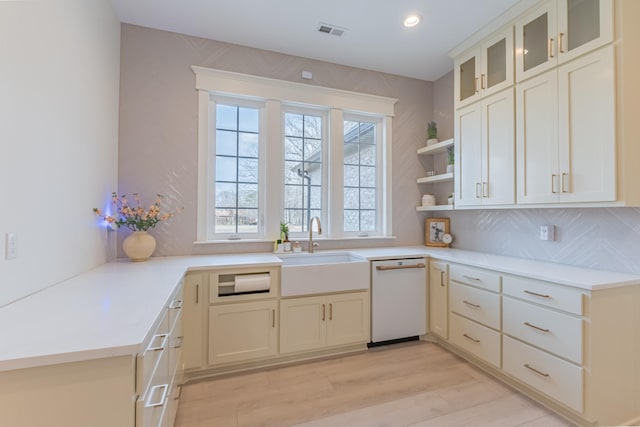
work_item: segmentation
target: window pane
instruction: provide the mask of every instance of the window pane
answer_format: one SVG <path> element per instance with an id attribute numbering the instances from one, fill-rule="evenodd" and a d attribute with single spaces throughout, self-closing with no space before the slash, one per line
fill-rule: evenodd
<path id="1" fill-rule="evenodd" d="M 377 151 L 375 145 L 360 145 L 360 164 L 364 165 L 368 165 L 375 166 L 376 164 L 376 159 Z"/>
<path id="2" fill-rule="evenodd" d="M 378 196 L 376 167 L 378 151 L 376 144 L 376 124 L 370 122 L 344 121 L 344 140 L 343 144 L 344 152 L 344 232 L 377 232 L 377 200 Z"/>
<path id="3" fill-rule="evenodd" d="M 344 186 L 359 187 L 359 177 L 358 166 L 344 166 Z"/>
<path id="4" fill-rule="evenodd" d="M 364 189 L 360 189 L 360 209 L 376 209 L 376 189 L 366 189 L 362 188 Z"/>
<path id="5" fill-rule="evenodd" d="M 228 105 L 218 104 L 216 106 L 216 128 L 219 129 L 233 130 L 237 130 L 237 107 Z"/>
<path id="6" fill-rule="evenodd" d="M 375 167 L 364 166 L 360 166 L 360 187 L 375 187 L 376 182 L 375 171 Z"/>
<path id="7" fill-rule="evenodd" d="M 322 121 L 321 117 L 317 116 L 310 116 L 304 115 L 304 138 L 315 138 L 319 139 L 322 138 Z"/>
<path id="8" fill-rule="evenodd" d="M 249 208 L 258 208 L 258 184 L 238 184 L 238 207 Z"/>
<path id="9" fill-rule="evenodd" d="M 230 131 L 221 131 L 219 129 L 216 133 L 216 155 L 226 155 L 235 156 L 237 153 L 237 133 Z"/>
<path id="10" fill-rule="evenodd" d="M 236 205 L 236 183 L 216 183 L 216 207 L 224 208 L 235 207 Z"/>
<path id="11" fill-rule="evenodd" d="M 294 136 L 303 137 L 303 115 L 299 114 L 285 113 L 285 136 Z"/>
<path id="12" fill-rule="evenodd" d="M 238 158 L 238 182 L 258 183 L 258 160 L 249 158 Z"/>
<path id="13" fill-rule="evenodd" d="M 236 157 L 230 157 L 216 156 L 216 181 L 236 181 Z"/>
<path id="14" fill-rule="evenodd" d="M 258 221 L 259 213 L 259 137 L 260 124 L 258 108 L 233 105 L 216 104 L 216 130 L 215 149 L 216 153 L 215 172 L 215 219 L 214 234 L 256 233 L 259 231 Z"/>
<path id="15" fill-rule="evenodd" d="M 285 163 L 284 177 L 285 189 L 284 193 L 285 221 L 290 222 L 290 232 L 299 232 L 308 231 L 307 226 L 310 207 L 313 211 L 317 211 L 319 216 L 322 209 L 323 191 L 322 185 L 323 177 L 323 142 L 322 138 L 323 116 L 292 113 L 285 113 L 284 157 Z"/>
<path id="16" fill-rule="evenodd" d="M 375 211 L 360 211 L 360 231 L 376 231 L 376 215 Z"/>
<path id="17" fill-rule="evenodd" d="M 251 157 L 258 158 L 259 152 L 259 135 L 252 133 L 241 133 L 237 134 L 239 139 L 238 144 L 239 155 L 245 157 Z"/>
<path id="18" fill-rule="evenodd" d="M 287 137 L 285 140 L 284 149 L 285 147 L 285 160 L 303 160 L 303 143 L 301 138 Z"/>
<path id="19" fill-rule="evenodd" d="M 355 210 L 344 210 L 344 230 L 351 232 L 359 231 L 359 211 Z"/>
<path id="20" fill-rule="evenodd" d="M 257 133 L 259 130 L 259 111 L 257 108 L 253 108 L 239 107 L 239 129 L 237 130 L 248 132 L 253 132 Z"/>
<path id="21" fill-rule="evenodd" d="M 215 233 L 236 233 L 236 209 L 215 209 Z"/>
<path id="22" fill-rule="evenodd" d="M 359 209 L 359 190 L 356 188 L 344 188 L 344 209 Z"/>

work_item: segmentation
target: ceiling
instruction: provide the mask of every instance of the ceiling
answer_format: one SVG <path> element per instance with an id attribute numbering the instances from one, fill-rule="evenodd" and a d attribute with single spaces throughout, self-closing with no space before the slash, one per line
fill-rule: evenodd
<path id="1" fill-rule="evenodd" d="M 437 79 L 454 68 L 448 52 L 517 3 L 517 0 L 274 0 L 110 0 L 121 22 L 237 44 L 345 65 L 432 81 Z M 346 30 L 342 37 L 320 33 L 318 29 L 320 23 L 333 25 Z M 401 22 L 410 13 L 419 13 L 422 17 L 420 24 L 413 28 L 405 28 Z"/>

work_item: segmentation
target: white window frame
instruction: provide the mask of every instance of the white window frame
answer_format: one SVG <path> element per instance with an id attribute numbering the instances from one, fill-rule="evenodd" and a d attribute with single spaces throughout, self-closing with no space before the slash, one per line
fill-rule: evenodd
<path id="1" fill-rule="evenodd" d="M 320 220 L 323 225 L 328 224 L 329 212 L 329 183 L 330 165 L 329 154 L 331 150 L 329 135 L 329 115 L 327 109 L 313 108 L 306 106 L 283 104 L 282 109 L 282 122 L 283 130 L 281 139 L 284 145 L 284 132 L 285 114 L 290 113 L 295 114 L 312 115 L 322 117 L 322 166 L 323 170 L 321 183 L 322 187 L 321 203 L 322 204 Z M 298 239 L 308 236 L 308 230 L 301 232 L 291 232 L 288 237 Z M 281 217 L 284 217 L 284 192 L 285 184 L 283 178 L 282 187 L 282 202 Z M 284 175 L 284 147 L 283 145 L 282 154 L 281 166 Z"/>
<path id="2" fill-rule="evenodd" d="M 370 116 L 354 113 L 348 113 L 344 112 L 342 123 L 345 121 L 353 121 L 374 123 L 375 127 L 376 153 L 376 185 L 375 189 L 376 197 L 376 221 L 375 230 L 366 232 L 354 231 L 352 232 L 344 230 L 344 222 L 341 228 L 343 236 L 373 237 L 380 236 L 384 234 L 383 219 L 384 215 L 383 208 L 383 182 L 384 178 L 383 167 L 383 158 L 384 142 L 383 134 L 384 120 L 378 116 Z M 341 185 L 341 195 L 343 196 L 342 203 L 342 219 L 344 219 L 344 176 Z M 342 131 L 341 147 L 344 148 L 344 131 Z M 344 167 L 344 151 L 341 155 L 341 166 Z"/>
<path id="3" fill-rule="evenodd" d="M 265 173 L 266 168 L 265 153 L 265 135 L 266 131 L 265 108 L 264 102 L 242 98 L 210 94 L 209 99 L 209 137 L 207 158 L 208 162 L 207 169 L 208 178 L 206 183 L 207 187 L 207 240 L 226 240 L 259 239 L 264 237 L 265 190 Z M 215 233 L 216 187 L 216 104 L 255 108 L 259 110 L 258 171 L 258 218 L 257 231 L 253 233 Z"/>
<path id="4" fill-rule="evenodd" d="M 264 104 L 264 113 L 261 117 L 265 124 L 265 132 L 260 131 L 261 217 L 259 221 L 263 235 L 256 236 L 258 241 L 273 241 L 279 237 L 279 225 L 284 207 L 283 199 L 284 187 L 283 125 L 284 119 L 283 110 L 292 105 L 296 105 L 328 111 L 328 144 L 325 176 L 328 180 L 327 188 L 332 198 L 323 203 L 323 239 L 355 238 L 343 232 L 343 149 L 343 114 L 350 116 L 381 117 L 380 140 L 384 154 L 379 165 L 382 176 L 380 182 L 380 237 L 392 237 L 392 182 L 391 178 L 392 120 L 397 99 L 262 77 L 201 67 L 191 66 L 196 76 L 195 87 L 198 92 L 198 155 L 197 242 L 226 241 L 214 236 L 211 223 L 214 219 L 211 209 L 215 203 L 215 193 L 211 191 L 211 175 L 215 181 L 215 170 L 210 161 L 212 151 L 210 133 L 210 96 L 219 96 L 257 101 Z M 257 240 L 243 238 L 242 241 L 253 241 Z"/>

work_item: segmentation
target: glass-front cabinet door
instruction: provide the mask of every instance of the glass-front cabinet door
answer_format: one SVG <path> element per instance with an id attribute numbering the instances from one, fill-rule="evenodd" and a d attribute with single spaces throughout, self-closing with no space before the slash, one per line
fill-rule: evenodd
<path id="1" fill-rule="evenodd" d="M 482 47 L 482 59 L 483 69 L 480 78 L 480 88 L 482 92 L 482 96 L 486 96 L 506 88 L 512 85 L 514 80 L 513 67 L 514 67 L 513 50 L 513 27 L 510 26 L 486 41 Z"/>
<path id="2" fill-rule="evenodd" d="M 456 59 L 454 67 L 455 72 L 454 77 L 454 83 L 456 98 L 455 100 L 458 107 L 472 102 L 479 98 L 480 88 L 480 52 L 476 49 L 465 55 Z"/>
<path id="3" fill-rule="evenodd" d="M 555 49 L 556 27 L 556 0 L 545 3 L 528 14 L 516 23 L 515 27 L 516 35 L 516 47 L 515 51 L 516 67 L 516 80 L 521 81 L 557 65 L 557 53 Z"/>
<path id="4" fill-rule="evenodd" d="M 516 80 L 519 82 L 549 69 L 556 65 L 573 59 L 613 41 L 613 0 L 550 0 L 526 15 L 516 23 L 516 47 L 515 51 L 516 59 Z"/>
<path id="5" fill-rule="evenodd" d="M 558 0 L 558 46 L 559 62 L 567 61 L 613 41 L 613 0 Z"/>
<path id="6" fill-rule="evenodd" d="M 455 71 L 454 80 L 456 99 L 456 109 L 469 104 L 483 97 L 499 91 L 512 85 L 514 80 L 513 69 L 513 26 L 508 26 L 484 41 L 460 57 L 456 58 L 454 67 Z"/>

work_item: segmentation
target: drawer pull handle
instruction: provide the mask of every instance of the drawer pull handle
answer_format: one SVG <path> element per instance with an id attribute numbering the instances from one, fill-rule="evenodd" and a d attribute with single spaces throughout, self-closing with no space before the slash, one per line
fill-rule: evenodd
<path id="1" fill-rule="evenodd" d="M 418 263 L 416 264 L 405 265 L 387 266 L 376 266 L 376 270 L 383 271 L 388 270 L 409 269 L 424 268 L 426 264 L 422 263 Z"/>
<path id="2" fill-rule="evenodd" d="M 148 347 L 147 346 L 147 351 L 158 351 L 163 350 L 166 345 L 167 340 L 168 338 L 168 334 L 157 334 L 153 336 L 151 341 Z M 157 340 L 161 340 L 159 345 L 153 345 Z"/>
<path id="3" fill-rule="evenodd" d="M 181 309 L 183 304 L 183 300 L 181 299 L 173 301 L 170 305 L 169 308 L 170 309 Z"/>
<path id="4" fill-rule="evenodd" d="M 272 309 L 272 328 L 275 328 L 275 320 L 276 316 L 275 313 L 275 309 Z"/>
<path id="5" fill-rule="evenodd" d="M 176 337 L 176 340 L 177 344 L 172 347 L 174 348 L 181 348 L 183 343 L 183 336 L 178 336 L 180 337 Z"/>
<path id="6" fill-rule="evenodd" d="M 548 329 L 542 328 L 532 324 L 528 322 L 524 322 L 524 326 L 525 325 L 529 327 L 547 333 L 551 331 Z"/>
<path id="7" fill-rule="evenodd" d="M 325 321 L 325 304 L 322 304 L 322 321 Z"/>
<path id="8" fill-rule="evenodd" d="M 444 287 L 445 285 L 444 275 L 445 273 L 446 272 L 442 271 L 440 273 L 440 283 L 441 287 Z"/>
<path id="9" fill-rule="evenodd" d="M 149 394 L 149 398 L 145 405 L 146 408 L 163 406 L 165 402 L 169 386 L 168 384 L 161 384 L 163 385 L 158 385 L 151 388 Z M 162 393 L 160 395 L 160 399 L 152 403 L 150 400 L 159 389 L 162 389 Z"/>
<path id="10" fill-rule="evenodd" d="M 551 298 L 550 295 L 541 294 L 527 290 L 524 290 L 523 292 L 531 295 L 543 298 Z"/>
<path id="11" fill-rule="evenodd" d="M 476 343 L 480 343 L 480 340 L 473 338 L 465 333 L 464 332 L 463 336 L 468 339 Z"/>
<path id="12" fill-rule="evenodd" d="M 481 281 L 481 279 L 479 278 L 469 276 L 465 275 L 463 275 L 463 278 L 470 280 L 477 281 Z"/>
<path id="13" fill-rule="evenodd" d="M 199 284 L 196 284 L 195 299 L 195 304 L 199 304 Z"/>
<path id="14" fill-rule="evenodd" d="M 469 306 L 476 308 L 480 308 L 482 306 L 466 301 L 467 300 L 463 300 L 463 303 Z"/>
<path id="15" fill-rule="evenodd" d="M 332 303 L 330 303 L 329 306 L 330 310 L 329 311 L 329 320 L 332 320 Z"/>
<path id="16" fill-rule="evenodd" d="M 533 372 L 541 376 L 545 377 L 549 377 L 550 375 L 547 373 L 542 372 L 532 367 L 528 364 L 524 364 L 523 366 Z"/>

